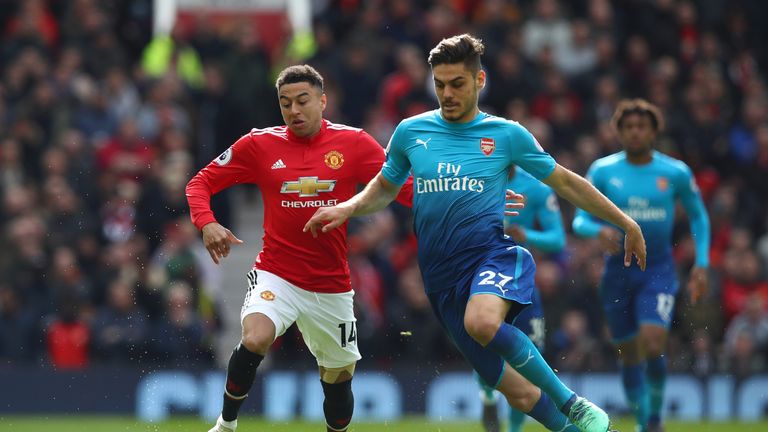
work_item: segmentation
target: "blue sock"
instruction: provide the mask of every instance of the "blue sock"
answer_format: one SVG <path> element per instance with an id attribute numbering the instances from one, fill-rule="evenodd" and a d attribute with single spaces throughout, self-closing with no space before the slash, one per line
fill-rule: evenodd
<path id="1" fill-rule="evenodd" d="M 649 424 L 654 425 L 660 424 L 661 420 L 661 413 L 663 405 L 667 368 L 665 356 L 663 355 L 659 357 L 647 360 L 647 364 L 646 375 L 648 380 L 649 394 Z"/>
<path id="2" fill-rule="evenodd" d="M 649 402 L 647 385 L 646 384 L 644 366 L 640 364 L 629 366 L 622 365 L 621 369 L 622 381 L 628 403 L 634 414 L 638 425 L 645 431 L 648 421 Z"/>
<path id="3" fill-rule="evenodd" d="M 551 368 L 545 361 L 536 347 L 524 333 L 512 325 L 503 322 L 498 331 L 486 348 L 498 354 L 518 372 L 548 395 L 558 408 L 562 407 L 575 394 L 560 381 Z"/>
<path id="4" fill-rule="evenodd" d="M 531 417 L 536 420 L 551 431 L 566 432 L 579 432 L 578 428 L 569 423 L 568 419 L 555 405 L 546 393 L 542 393 L 539 400 L 528 414 Z M 509 432 L 521 432 L 524 420 L 524 414 L 510 407 L 509 422 Z"/>

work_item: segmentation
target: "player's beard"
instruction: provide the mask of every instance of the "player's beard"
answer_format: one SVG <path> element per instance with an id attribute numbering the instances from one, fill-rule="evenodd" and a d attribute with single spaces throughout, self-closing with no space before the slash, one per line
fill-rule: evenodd
<path id="1" fill-rule="evenodd" d="M 447 113 L 442 105 L 441 108 L 442 117 L 446 120 L 452 122 L 457 122 L 463 119 L 466 121 L 472 120 L 464 118 L 467 116 L 473 111 L 477 104 L 477 89 L 475 89 L 474 95 L 465 100 L 474 100 L 476 104 L 468 104 L 464 101 L 454 99 L 454 103 L 458 104 L 452 114 Z"/>

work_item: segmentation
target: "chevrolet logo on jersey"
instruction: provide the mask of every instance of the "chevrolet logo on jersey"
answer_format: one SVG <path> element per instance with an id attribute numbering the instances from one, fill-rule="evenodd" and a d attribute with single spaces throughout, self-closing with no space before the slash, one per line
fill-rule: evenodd
<path id="1" fill-rule="evenodd" d="M 318 196 L 320 192 L 329 192 L 333 191 L 337 180 L 319 180 L 317 176 L 313 176 L 311 177 L 299 177 L 298 181 L 287 181 L 282 183 L 281 193 L 298 193 L 300 197 L 311 197 Z"/>

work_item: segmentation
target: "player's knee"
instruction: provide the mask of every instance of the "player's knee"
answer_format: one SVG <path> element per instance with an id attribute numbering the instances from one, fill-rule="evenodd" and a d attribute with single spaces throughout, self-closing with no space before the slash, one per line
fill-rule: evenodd
<path id="1" fill-rule="evenodd" d="M 659 357 L 664 354 L 665 344 L 663 338 L 655 338 L 649 336 L 644 339 L 644 353 L 647 358 L 655 358 Z"/>
<path id="2" fill-rule="evenodd" d="M 244 318 L 242 324 L 242 336 L 241 343 L 250 351 L 262 355 L 266 355 L 276 336 L 277 329 L 272 320 L 266 315 L 262 313 L 251 313 Z"/>
<path id="3" fill-rule="evenodd" d="M 273 342 L 273 337 L 258 329 L 251 329 L 243 328 L 242 343 L 249 351 L 265 356 Z"/>
<path id="4" fill-rule="evenodd" d="M 477 342 L 484 346 L 488 344 L 495 336 L 501 324 L 495 316 L 486 314 L 474 313 L 469 313 L 465 316 L 464 325 L 467 333 Z"/>
<path id="5" fill-rule="evenodd" d="M 325 398 L 323 408 L 327 426 L 330 430 L 339 431 L 345 431 L 351 422 L 354 406 L 354 400 L 350 379 L 342 382 L 330 383 L 321 380 L 322 385 Z"/>

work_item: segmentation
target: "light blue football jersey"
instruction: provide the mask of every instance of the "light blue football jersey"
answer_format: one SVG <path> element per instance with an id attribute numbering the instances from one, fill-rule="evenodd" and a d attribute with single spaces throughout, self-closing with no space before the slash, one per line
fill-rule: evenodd
<path id="1" fill-rule="evenodd" d="M 439 109 L 403 120 L 395 130 L 387 148 L 387 159 L 382 171 L 383 176 L 392 183 L 402 186 L 411 172 L 414 176 L 413 195 L 414 230 L 419 243 L 419 261 L 427 292 L 433 292 L 449 289 L 469 277 L 491 251 L 515 244 L 503 237 L 503 222 L 506 184 L 510 165 L 518 165 L 540 180 L 552 174 L 556 164 L 553 158 L 543 150 L 530 133 L 518 123 L 481 112 L 469 123 L 449 123 L 442 119 Z"/>
<path id="2" fill-rule="evenodd" d="M 545 252 L 556 252 L 561 250 L 565 247 L 566 237 L 557 197 L 553 190 L 548 186 L 535 178 L 524 170 L 517 168 L 512 178 L 508 180 L 507 188 L 523 195 L 525 199 L 525 207 L 519 211 L 519 215 L 505 217 L 505 225 L 519 225 L 526 229 L 526 242 L 523 246 L 536 249 Z"/>
<path id="3" fill-rule="evenodd" d="M 640 225 L 646 241 L 647 254 L 649 262 L 659 259 L 671 259 L 672 233 L 675 216 L 675 203 L 678 198 L 686 211 L 691 223 L 691 231 L 696 247 L 696 265 L 704 267 L 708 266 L 708 256 L 710 240 L 709 219 L 690 168 L 684 163 L 654 150 L 651 163 L 640 165 L 633 164 L 628 162 L 624 151 L 596 160 L 588 171 L 587 178 L 593 185 Z M 601 222 L 582 210 L 577 210 L 573 223 L 574 230 L 577 234 L 588 237 L 596 237 L 603 226 Z M 616 263 L 623 260 L 623 253 L 615 256 Z"/>

